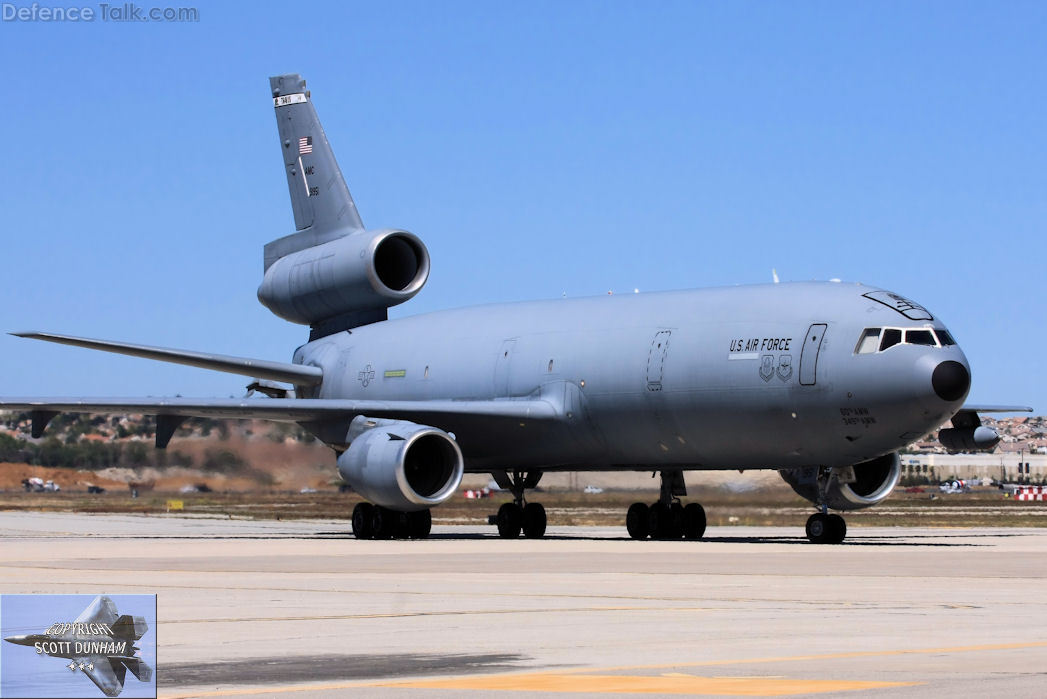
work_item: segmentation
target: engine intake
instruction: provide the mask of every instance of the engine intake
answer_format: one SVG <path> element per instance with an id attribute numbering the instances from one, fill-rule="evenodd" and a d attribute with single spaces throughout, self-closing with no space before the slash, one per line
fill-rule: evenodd
<path id="1" fill-rule="evenodd" d="M 459 446 L 447 433 L 435 428 L 405 421 L 376 419 L 359 416 L 351 424 L 349 432 L 350 446 L 337 460 L 338 469 L 344 480 L 357 492 L 375 504 L 399 511 L 421 510 L 440 504 L 454 494 L 464 474 L 464 460 Z"/>
<path id="2" fill-rule="evenodd" d="M 403 303 L 418 293 L 427 281 L 430 268 L 430 259 L 425 244 L 416 236 L 404 230 L 383 229 L 356 233 L 297 251 L 279 258 L 268 267 L 258 290 L 259 301 L 276 315 L 291 322 L 310 325 L 341 315 L 379 310 Z"/>
<path id="3" fill-rule="evenodd" d="M 886 498 L 898 483 L 901 473 L 900 459 L 896 453 L 891 453 L 866 462 L 843 468 L 834 468 L 827 488 L 825 505 L 834 510 L 852 510 L 865 508 L 877 504 Z M 797 494 L 813 503 L 818 503 L 817 466 L 779 470 L 781 476 Z"/>

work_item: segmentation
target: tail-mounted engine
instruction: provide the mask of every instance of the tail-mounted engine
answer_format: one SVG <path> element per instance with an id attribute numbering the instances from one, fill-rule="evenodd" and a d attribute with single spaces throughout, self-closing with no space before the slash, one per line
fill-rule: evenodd
<path id="1" fill-rule="evenodd" d="M 356 233 L 280 257 L 267 268 L 258 291 L 258 299 L 276 315 L 288 321 L 314 326 L 339 317 L 350 317 L 348 327 L 384 319 L 386 309 L 409 300 L 424 286 L 429 274 L 430 260 L 426 247 L 418 237 L 406 231 L 389 229 Z"/>
<path id="2" fill-rule="evenodd" d="M 865 508 L 877 504 L 886 498 L 898 483 L 901 473 L 900 460 L 896 452 L 848 467 L 833 468 L 825 486 L 824 497 L 820 497 L 819 467 L 811 467 L 779 470 L 781 477 L 802 497 L 816 504 L 823 503 L 834 510 L 852 510 Z"/>
<path id="3" fill-rule="evenodd" d="M 460 449 L 454 439 L 442 430 L 405 421 L 377 419 L 358 416 L 352 421 L 349 432 L 350 446 L 337 460 L 339 473 L 354 490 L 375 504 L 399 511 L 415 511 L 438 505 L 450 497 L 457 489 L 464 474 L 464 460 Z"/>
<path id="4" fill-rule="evenodd" d="M 297 232 L 266 244 L 264 252 L 264 276 L 257 295 L 261 303 L 282 319 L 312 326 L 311 340 L 357 326 L 387 319 L 387 309 L 413 297 L 426 282 L 430 266 L 429 254 L 420 239 L 404 230 L 366 230 L 319 120 L 304 79 L 296 73 L 270 77 L 270 86 L 280 139 L 280 148 Z"/>

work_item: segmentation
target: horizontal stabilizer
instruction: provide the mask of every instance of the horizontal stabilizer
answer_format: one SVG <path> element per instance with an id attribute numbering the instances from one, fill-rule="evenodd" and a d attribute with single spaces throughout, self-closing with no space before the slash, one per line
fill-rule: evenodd
<path id="1" fill-rule="evenodd" d="M 300 386 L 314 386 L 320 384 L 323 378 L 322 370 L 317 367 L 178 349 L 150 346 L 40 332 L 19 332 L 10 334 L 20 337 L 40 340 L 138 357 L 214 370 L 258 378 L 290 383 Z"/>

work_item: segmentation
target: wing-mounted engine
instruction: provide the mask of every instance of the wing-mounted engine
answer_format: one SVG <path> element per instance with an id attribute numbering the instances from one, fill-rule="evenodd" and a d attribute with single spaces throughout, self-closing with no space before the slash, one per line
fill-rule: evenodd
<path id="1" fill-rule="evenodd" d="M 358 416 L 352 421 L 349 432 L 350 446 L 337 460 L 338 469 L 344 480 L 357 492 L 375 504 L 399 511 L 415 511 L 435 506 L 449 498 L 458 488 L 464 473 L 464 461 L 460 448 L 451 436 L 439 429 L 405 421 L 377 419 Z"/>
<path id="2" fill-rule="evenodd" d="M 824 498 L 819 499 L 819 467 L 808 467 L 779 470 L 781 477 L 802 497 L 816 504 L 823 500 L 829 508 L 837 510 L 852 510 L 866 508 L 881 502 L 890 494 L 899 481 L 901 473 L 900 460 L 896 452 L 872 460 L 846 467 L 832 469 L 826 486 Z"/>
<path id="3" fill-rule="evenodd" d="M 362 231 L 280 257 L 267 268 L 258 291 L 258 299 L 276 315 L 288 321 L 314 326 L 349 315 L 356 325 L 385 318 L 386 309 L 409 300 L 424 286 L 429 274 L 430 260 L 426 247 L 418 237 L 406 231 L 388 230 Z"/>

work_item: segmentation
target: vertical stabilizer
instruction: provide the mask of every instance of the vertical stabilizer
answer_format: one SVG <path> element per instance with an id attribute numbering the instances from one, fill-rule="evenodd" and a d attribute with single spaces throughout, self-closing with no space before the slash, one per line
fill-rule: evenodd
<path id="1" fill-rule="evenodd" d="M 312 103 L 305 81 L 299 74 L 289 74 L 269 78 L 278 126 L 280 143 L 297 232 L 266 245 L 265 268 L 284 255 L 359 231 L 364 227 Z"/>

